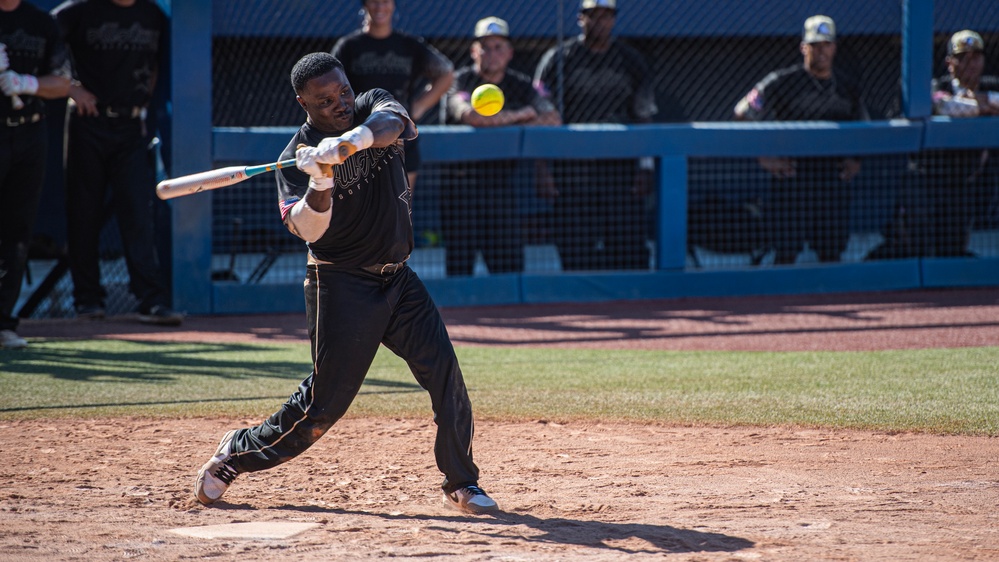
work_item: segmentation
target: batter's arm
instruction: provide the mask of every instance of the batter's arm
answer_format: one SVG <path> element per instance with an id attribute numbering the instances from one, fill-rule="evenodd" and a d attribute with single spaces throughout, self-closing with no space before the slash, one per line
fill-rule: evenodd
<path id="1" fill-rule="evenodd" d="M 361 125 L 337 137 L 330 137 L 322 140 L 317 147 L 299 146 L 296 151 L 297 167 L 310 175 L 309 187 L 302 199 L 292 207 L 284 222 L 292 233 L 309 242 L 317 241 L 327 230 L 331 218 L 333 178 L 332 166 L 341 164 L 358 151 L 373 147 L 386 147 L 396 142 L 407 126 L 403 118 L 392 110 L 375 110 Z"/>
<path id="2" fill-rule="evenodd" d="M 406 123 L 401 116 L 394 112 L 389 110 L 379 110 L 372 113 L 363 125 L 371 131 L 372 139 L 371 146 L 380 148 L 390 146 L 398 140 L 406 128 Z"/>

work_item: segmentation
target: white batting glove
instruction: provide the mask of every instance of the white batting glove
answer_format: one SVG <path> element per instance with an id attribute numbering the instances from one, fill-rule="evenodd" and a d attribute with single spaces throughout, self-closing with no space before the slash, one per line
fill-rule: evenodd
<path id="1" fill-rule="evenodd" d="M 374 143 L 373 134 L 370 129 L 362 125 L 345 133 L 339 137 L 331 137 L 322 140 L 317 147 L 319 153 L 318 157 L 319 162 L 336 165 L 340 164 L 356 152 L 370 147 Z"/>
<path id="2" fill-rule="evenodd" d="M 324 175 L 322 169 L 316 159 L 317 153 L 317 149 L 314 147 L 300 145 L 296 151 L 296 167 L 313 177 L 318 177 Z"/>
<path id="3" fill-rule="evenodd" d="M 333 181 L 328 164 L 324 166 L 323 163 L 317 161 L 318 150 L 316 147 L 300 146 L 296 151 L 296 167 L 310 175 L 310 188 L 319 191 L 330 190 L 333 186 Z"/>
<path id="4" fill-rule="evenodd" d="M 342 137 L 330 137 L 322 140 L 316 148 L 316 159 L 323 164 L 338 165 L 344 162 L 351 155 L 356 152 L 356 148 L 349 143 L 343 141 Z"/>
<path id="5" fill-rule="evenodd" d="M 343 134 L 340 138 L 344 141 L 351 144 L 355 149 L 355 151 L 363 150 L 372 146 L 374 140 L 372 131 L 368 127 L 361 125 Z"/>
<path id="6" fill-rule="evenodd" d="M 9 58 L 6 52 L 6 45 L 0 42 L 0 72 L 7 70 L 9 67 Z"/>
<path id="7" fill-rule="evenodd" d="M 0 74 L 0 88 L 6 96 L 12 96 L 21 94 L 34 95 L 37 91 L 39 86 L 38 79 L 34 76 L 26 74 L 20 74 L 9 70 Z"/>

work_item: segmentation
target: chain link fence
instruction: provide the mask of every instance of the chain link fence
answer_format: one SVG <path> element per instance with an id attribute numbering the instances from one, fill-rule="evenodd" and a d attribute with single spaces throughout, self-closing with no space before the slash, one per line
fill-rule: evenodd
<path id="1" fill-rule="evenodd" d="M 460 68 L 468 66 L 475 22 L 490 15 L 509 21 L 514 55 L 509 67 L 534 79 L 541 77 L 563 115 L 606 115 L 606 106 L 647 87 L 656 109 L 646 120 L 655 124 L 734 120 L 736 107 L 770 72 L 803 64 L 802 37 L 804 20 L 819 13 L 830 17 L 835 25 L 834 67 L 839 84 L 853 84 L 869 120 L 902 118 L 902 4 L 895 0 L 824 2 L 777 0 L 770 2 L 674 2 L 619 0 L 611 36 L 637 53 L 642 75 L 625 89 L 598 66 L 578 67 L 556 54 L 549 73 L 539 73 L 539 67 L 557 45 L 577 41 L 582 29 L 577 0 L 521 1 L 483 4 L 436 0 L 396 0 L 394 29 L 421 36 Z M 861 159 L 858 175 L 836 189 L 817 182 L 781 186 L 756 158 L 693 158 L 689 160 L 688 268 L 752 267 L 808 261 L 847 261 L 956 254 L 998 255 L 995 161 L 980 150 L 885 154 Z M 655 268 L 656 189 L 633 191 L 643 163 L 630 161 L 585 162 L 568 158 L 548 162 L 563 200 L 554 202 L 537 194 L 537 162 L 509 162 L 501 169 L 482 167 L 480 162 L 448 163 L 424 162 L 413 202 L 417 247 L 411 262 L 424 276 L 481 275 L 510 270 L 507 265 L 490 266 L 491 240 L 512 238 L 523 253 L 512 268 L 528 272 Z M 298 127 L 305 118 L 287 78 L 295 61 L 308 52 L 329 51 L 338 39 L 362 25 L 360 1 L 317 2 L 264 0 L 213 1 L 212 118 L 215 127 Z M 303 246 L 278 223 L 272 178 L 252 179 L 237 189 L 214 191 L 213 278 L 243 283 L 283 283 L 300 278 Z M 984 74 L 999 75 L 999 3 L 935 2 L 932 76 L 947 74 L 947 40 L 959 29 L 976 29 L 984 39 Z M 475 202 L 500 210 L 501 220 L 514 223 L 500 232 L 487 232 L 470 245 L 460 238 L 482 221 L 472 212 L 455 224 L 463 195 L 489 184 L 497 194 L 496 177 L 511 187 L 503 198 Z M 840 172 L 848 154 L 819 161 L 795 161 L 800 177 Z M 454 273 L 447 271 L 447 251 L 458 246 L 476 256 L 470 273 L 466 262 Z M 444 125 L 443 110 L 425 114 L 419 125 Z M 789 100 L 809 95 L 807 90 L 788 90 Z M 582 78 L 589 81 L 588 88 L 573 88 Z M 643 121 L 633 115 L 620 121 Z M 947 191 L 947 181 L 960 185 Z"/>

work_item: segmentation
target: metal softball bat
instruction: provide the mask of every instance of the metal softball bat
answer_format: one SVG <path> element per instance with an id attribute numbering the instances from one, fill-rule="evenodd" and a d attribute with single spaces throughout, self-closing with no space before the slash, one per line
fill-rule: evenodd
<path id="1" fill-rule="evenodd" d="M 156 188 L 157 196 L 161 199 L 165 200 L 221 188 L 239 183 L 257 175 L 288 167 L 293 167 L 296 163 L 296 159 L 290 159 L 267 164 L 251 166 L 231 166 L 203 172 L 167 179 L 159 182 Z"/>

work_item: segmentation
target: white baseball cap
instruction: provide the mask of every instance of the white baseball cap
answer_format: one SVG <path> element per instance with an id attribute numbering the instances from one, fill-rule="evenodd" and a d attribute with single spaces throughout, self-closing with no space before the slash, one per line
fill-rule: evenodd
<path id="1" fill-rule="evenodd" d="M 836 28 L 835 23 L 832 18 L 822 15 L 816 15 L 807 19 L 804 24 L 803 35 L 803 43 L 836 42 Z"/>
<path id="2" fill-rule="evenodd" d="M 476 38 L 491 36 L 509 37 L 509 27 L 506 21 L 497 17 L 488 17 L 478 21 L 475 26 L 474 34 Z"/>
<path id="3" fill-rule="evenodd" d="M 579 11 L 601 8 L 617 11 L 616 0 L 581 0 Z"/>
<path id="4" fill-rule="evenodd" d="M 956 33 L 948 40 L 948 55 L 953 55 L 973 51 L 984 51 L 984 43 L 982 37 L 976 32 L 969 30 L 964 30 Z"/>

